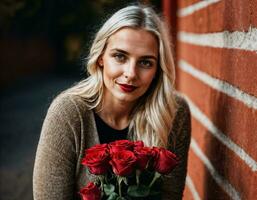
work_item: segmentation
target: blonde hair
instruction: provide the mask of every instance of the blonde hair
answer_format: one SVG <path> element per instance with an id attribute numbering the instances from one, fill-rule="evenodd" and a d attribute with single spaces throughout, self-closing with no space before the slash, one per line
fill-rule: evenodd
<path id="1" fill-rule="evenodd" d="M 149 89 L 139 100 L 139 102 L 133 110 L 129 127 L 129 134 L 133 140 L 142 140 L 147 146 L 158 146 L 167 147 L 168 143 L 168 137 L 172 127 L 172 123 L 176 110 L 176 105 L 173 86 L 175 78 L 174 62 L 170 45 L 170 40 L 168 30 L 164 23 L 150 7 L 140 6 L 128 6 L 118 11 L 107 20 L 97 33 L 90 50 L 87 66 L 87 70 L 89 77 L 79 83 L 75 86 L 69 89 L 67 92 L 83 97 L 86 101 L 88 108 L 93 109 L 100 105 L 101 105 L 103 94 L 103 80 L 102 71 L 98 64 L 98 59 L 104 51 L 108 38 L 118 30 L 125 27 L 138 28 L 142 28 L 154 34 L 158 38 L 159 46 L 159 63 L 157 76 L 153 81 Z"/>

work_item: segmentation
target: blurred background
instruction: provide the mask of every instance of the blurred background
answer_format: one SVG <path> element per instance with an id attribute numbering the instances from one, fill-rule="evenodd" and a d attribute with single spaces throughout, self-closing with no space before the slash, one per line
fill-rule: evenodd
<path id="1" fill-rule="evenodd" d="M 257 0 L 142 0 L 138 2 L 153 6 L 157 12 L 163 13 L 170 27 L 176 70 L 176 88 L 186 99 L 190 107 L 192 119 L 192 137 L 189 153 L 188 170 L 183 200 L 200 199 L 214 200 L 238 199 L 255 200 L 257 196 L 257 122 Z M 32 199 L 32 173 L 35 154 L 42 124 L 48 107 L 53 99 L 57 94 L 85 77 L 84 67 L 89 48 L 95 33 L 105 20 L 117 10 L 127 5 L 139 1 L 91 0 L 0 0 L 0 95 L 0 195 L 0 200 Z"/>
<path id="2" fill-rule="evenodd" d="M 85 63 L 89 48 L 96 32 L 101 26 L 104 21 L 117 10 L 129 4 L 137 3 L 138 1 L 124 0 L 117 1 L 113 0 L 0 0 L 0 7 L 0 88 L 1 92 L 0 101 L 0 148 L 1 152 L 0 157 L 0 200 L 7 200 L 24 199 L 28 200 L 33 199 L 32 194 L 32 173 L 35 154 L 42 124 L 47 110 L 52 100 L 58 93 L 84 78 L 86 74 L 84 70 Z M 160 12 L 161 1 L 140 1 L 138 2 L 153 5 L 156 10 Z"/>

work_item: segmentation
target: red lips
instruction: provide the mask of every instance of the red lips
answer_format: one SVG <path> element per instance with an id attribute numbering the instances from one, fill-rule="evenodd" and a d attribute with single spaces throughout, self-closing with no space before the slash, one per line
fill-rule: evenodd
<path id="1" fill-rule="evenodd" d="M 134 91 L 137 87 L 136 87 L 132 85 L 123 84 L 119 84 L 120 87 L 122 91 L 126 92 L 130 92 Z"/>

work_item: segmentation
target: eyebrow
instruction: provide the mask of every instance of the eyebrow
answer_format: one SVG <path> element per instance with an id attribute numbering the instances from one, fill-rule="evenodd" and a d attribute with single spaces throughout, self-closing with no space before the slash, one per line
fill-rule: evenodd
<path id="1" fill-rule="evenodd" d="M 111 51 L 116 51 L 122 53 L 126 55 L 130 55 L 129 54 L 127 51 L 117 48 L 113 48 L 115 49 L 111 49 Z M 151 55 L 144 55 L 146 56 L 142 56 L 139 58 L 149 59 L 153 59 L 157 61 L 157 58 L 155 56 Z"/>

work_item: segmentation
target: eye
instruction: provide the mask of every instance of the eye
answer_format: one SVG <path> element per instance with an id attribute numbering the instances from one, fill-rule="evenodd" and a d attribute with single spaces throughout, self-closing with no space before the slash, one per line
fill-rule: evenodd
<path id="1" fill-rule="evenodd" d="M 153 62 L 149 60 L 140 60 L 139 63 L 140 66 L 144 68 L 149 68 L 153 66 Z"/>
<path id="2" fill-rule="evenodd" d="M 120 53 L 116 53 L 113 55 L 116 61 L 121 63 L 124 62 L 126 58 L 124 54 Z"/>

